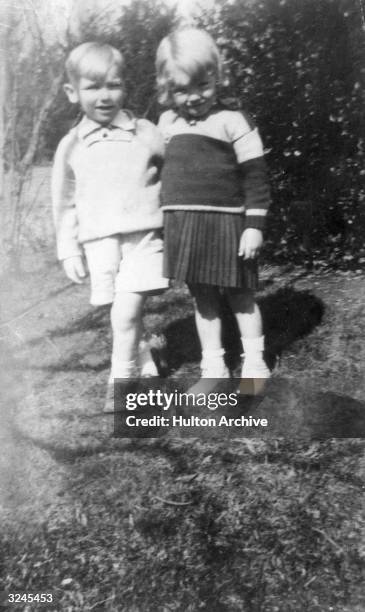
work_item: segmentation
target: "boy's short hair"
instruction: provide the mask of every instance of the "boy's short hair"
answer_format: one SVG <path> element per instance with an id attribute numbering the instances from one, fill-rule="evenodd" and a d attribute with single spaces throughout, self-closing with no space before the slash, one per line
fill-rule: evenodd
<path id="1" fill-rule="evenodd" d="M 104 77 L 106 72 L 112 65 L 116 65 L 121 76 L 124 68 L 124 60 L 121 52 L 114 47 L 108 44 L 104 44 L 96 42 L 86 42 L 75 47 L 70 53 L 66 61 L 66 70 L 69 81 L 74 84 L 78 82 L 82 76 L 93 80 L 97 80 Z"/>
<path id="2" fill-rule="evenodd" d="M 171 90 L 174 80 L 173 75 L 176 70 L 181 70 L 187 74 L 190 78 L 198 78 L 207 73 L 215 74 L 218 84 L 222 77 L 222 64 L 220 54 L 217 46 L 213 39 L 206 31 L 195 28 L 184 28 L 175 31 L 164 38 L 157 49 L 156 60 L 158 99 L 161 104 L 166 105 L 170 104 Z"/>

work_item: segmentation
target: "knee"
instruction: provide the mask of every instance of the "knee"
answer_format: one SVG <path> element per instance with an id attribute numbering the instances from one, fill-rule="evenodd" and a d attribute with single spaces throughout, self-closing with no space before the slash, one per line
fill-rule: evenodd
<path id="1" fill-rule="evenodd" d="M 228 293 L 228 299 L 232 309 L 234 312 L 238 311 L 248 313 L 253 313 L 255 308 L 255 300 L 253 291 L 249 290 L 238 292 L 232 292 L 232 291 Z"/>
<path id="2" fill-rule="evenodd" d="M 116 308 L 113 305 L 111 312 L 111 323 L 113 332 L 125 332 L 131 329 L 134 329 L 139 326 L 140 322 L 140 314 L 136 312 Z"/>
<path id="3" fill-rule="evenodd" d="M 203 318 L 214 318 L 219 315 L 221 301 L 219 293 L 216 289 L 212 287 L 198 286 L 192 287 L 188 286 L 191 292 L 193 297 L 196 310 Z"/>

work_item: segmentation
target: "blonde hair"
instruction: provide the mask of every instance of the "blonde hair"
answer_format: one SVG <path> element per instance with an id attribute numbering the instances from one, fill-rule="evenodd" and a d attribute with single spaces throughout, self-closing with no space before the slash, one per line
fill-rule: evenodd
<path id="1" fill-rule="evenodd" d="M 219 51 L 216 44 L 213 39 L 206 31 L 194 28 L 185 28 L 173 32 L 162 40 L 157 50 L 156 63 L 158 100 L 161 104 L 167 106 L 171 104 L 171 88 L 174 83 L 174 71 L 179 70 L 185 72 L 191 79 L 203 77 L 206 73 L 215 75 L 218 84 L 222 76 L 222 65 Z"/>
<path id="2" fill-rule="evenodd" d="M 81 77 L 85 77 L 94 80 L 104 79 L 106 73 L 112 66 L 116 66 L 121 77 L 124 67 L 124 60 L 122 54 L 114 47 L 108 44 L 103 44 L 96 42 L 87 42 L 77 46 L 72 50 L 67 59 L 65 65 L 68 78 L 72 84 L 78 83 Z"/>

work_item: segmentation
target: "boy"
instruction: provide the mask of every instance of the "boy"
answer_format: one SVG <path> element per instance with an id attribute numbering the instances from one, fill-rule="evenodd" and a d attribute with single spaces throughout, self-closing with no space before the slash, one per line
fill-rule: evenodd
<path id="1" fill-rule="evenodd" d="M 123 58 L 119 51 L 109 45 L 90 42 L 79 45 L 71 52 L 65 65 L 69 82 L 63 87 L 70 102 L 79 104 L 85 116 L 61 141 L 56 151 L 52 179 L 52 195 L 58 254 L 67 276 L 76 283 L 82 283 L 85 276 L 84 255 L 89 269 L 91 284 L 91 304 L 96 305 L 112 304 L 111 317 L 113 336 L 113 349 L 105 412 L 113 411 L 113 378 L 129 378 L 136 374 L 136 350 L 141 334 L 143 305 L 148 294 L 165 289 L 169 281 L 162 277 L 162 242 L 161 238 L 162 216 L 159 206 L 159 188 L 158 175 L 164 151 L 162 140 L 156 127 L 147 120 L 134 118 L 129 111 L 121 110 L 125 92 L 122 76 Z"/>

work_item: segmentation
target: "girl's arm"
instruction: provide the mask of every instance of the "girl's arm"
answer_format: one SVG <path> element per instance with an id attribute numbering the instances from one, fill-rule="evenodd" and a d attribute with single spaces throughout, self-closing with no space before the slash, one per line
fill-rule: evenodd
<path id="1" fill-rule="evenodd" d="M 271 200 L 268 176 L 264 155 L 262 142 L 258 131 L 252 123 L 249 118 L 235 111 L 231 116 L 230 134 L 240 170 L 242 190 L 244 195 L 245 213 L 245 229 L 240 240 L 239 255 L 248 258 L 256 257 L 263 243 L 263 237 L 262 232 L 264 228 L 268 208 Z"/>

